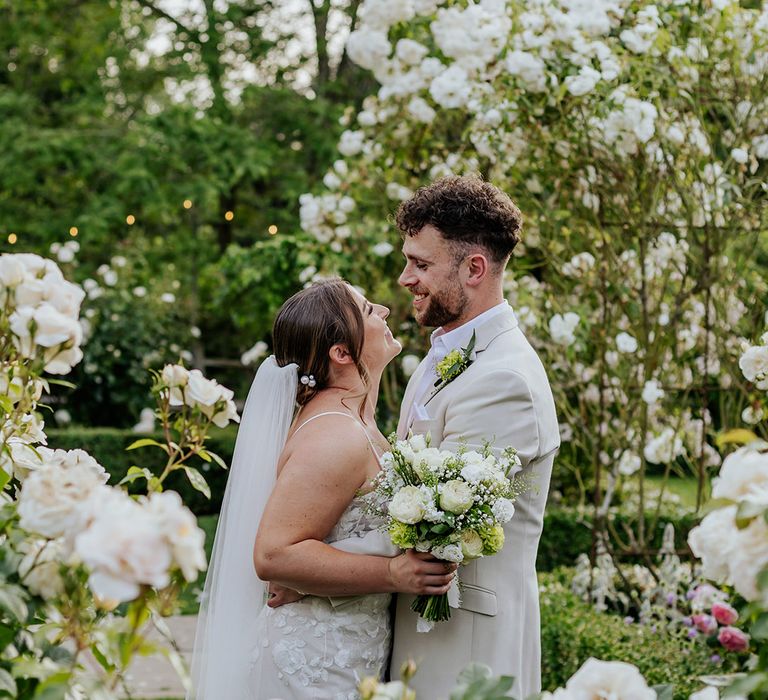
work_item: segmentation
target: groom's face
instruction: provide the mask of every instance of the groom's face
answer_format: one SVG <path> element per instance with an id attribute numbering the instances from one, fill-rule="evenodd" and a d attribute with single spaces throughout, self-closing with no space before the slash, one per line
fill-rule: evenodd
<path id="1" fill-rule="evenodd" d="M 447 330 L 462 324 L 469 301 L 462 283 L 461 269 L 461 261 L 456 258 L 455 250 L 435 227 L 427 225 L 416 236 L 406 236 L 403 245 L 403 253 L 406 259 L 406 264 L 398 282 L 414 295 L 413 305 L 415 318 L 419 325 L 430 327 L 442 327 Z"/>

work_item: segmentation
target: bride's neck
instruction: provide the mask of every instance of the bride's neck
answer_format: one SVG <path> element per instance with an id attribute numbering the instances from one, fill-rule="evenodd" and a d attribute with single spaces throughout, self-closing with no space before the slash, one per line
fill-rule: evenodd
<path id="1" fill-rule="evenodd" d="M 346 408 L 356 414 L 361 414 L 366 422 L 374 420 L 380 382 L 380 375 L 370 377 L 367 387 L 359 377 L 349 375 L 341 377 L 332 377 L 327 387 L 322 390 L 320 394 L 326 394 L 328 398 L 340 402 Z"/>

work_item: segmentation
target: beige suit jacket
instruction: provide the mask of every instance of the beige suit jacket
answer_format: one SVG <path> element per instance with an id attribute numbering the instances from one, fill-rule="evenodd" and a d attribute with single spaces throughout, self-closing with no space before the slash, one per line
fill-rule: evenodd
<path id="1" fill-rule="evenodd" d="M 535 564 L 553 461 L 561 440 L 550 386 L 543 365 L 520 329 L 511 307 L 477 327 L 474 363 L 425 403 L 429 419 L 406 424 L 414 398 L 413 394 L 426 368 L 424 361 L 410 379 L 402 406 L 398 434 L 431 434 L 433 446 L 455 450 L 463 441 L 471 447 L 479 447 L 488 439 L 500 450 L 509 445 L 517 449 L 524 467 L 519 477 L 528 478 L 532 488 L 517 500 L 515 516 L 505 527 L 506 542 L 502 552 L 461 567 L 462 603 L 448 622 L 437 623 L 432 633 L 416 633 L 416 614 L 409 610 L 412 597 L 399 594 L 394 628 L 392 678 L 398 678 L 401 664 L 412 657 L 420 666 L 412 683 L 420 700 L 447 700 L 459 671 L 471 661 L 488 664 L 496 674 L 515 675 L 514 696 L 523 698 L 540 690 L 540 630 L 538 592 Z"/>

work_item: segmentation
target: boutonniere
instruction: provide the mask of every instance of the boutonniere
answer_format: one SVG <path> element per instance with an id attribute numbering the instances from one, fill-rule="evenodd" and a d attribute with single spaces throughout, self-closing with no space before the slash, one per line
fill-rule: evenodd
<path id="1" fill-rule="evenodd" d="M 476 334 L 474 331 L 466 348 L 458 349 L 449 352 L 436 366 L 436 371 L 439 378 L 434 384 L 435 388 L 425 401 L 425 404 L 435 396 L 441 390 L 466 370 L 473 362 L 472 355 L 476 341 Z"/>

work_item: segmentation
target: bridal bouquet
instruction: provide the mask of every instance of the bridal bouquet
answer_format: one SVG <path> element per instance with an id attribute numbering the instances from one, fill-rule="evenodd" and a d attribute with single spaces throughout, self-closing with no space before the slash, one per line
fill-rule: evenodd
<path id="1" fill-rule="evenodd" d="M 523 489 L 510 478 L 521 469 L 520 461 L 513 448 L 507 447 L 497 459 L 488 443 L 481 452 L 460 448 L 456 453 L 431 447 L 429 436 L 416 435 L 402 441 L 390 436 L 391 450 L 383 455 L 381 471 L 375 480 L 370 502 L 374 511 L 385 518 L 392 542 L 399 548 L 427 552 L 441 560 L 460 563 L 499 552 L 504 544 L 503 524 L 512 518 L 515 510 L 513 502 Z M 411 608 L 425 620 L 432 622 L 450 619 L 450 608 L 447 594 L 417 596 Z"/>

